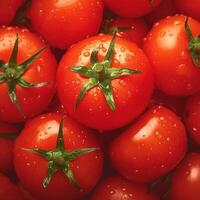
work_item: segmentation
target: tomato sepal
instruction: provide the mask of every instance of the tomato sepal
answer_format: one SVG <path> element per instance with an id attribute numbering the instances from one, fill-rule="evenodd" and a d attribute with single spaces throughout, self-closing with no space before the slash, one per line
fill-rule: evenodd
<path id="1" fill-rule="evenodd" d="M 47 174 L 43 181 L 42 186 L 43 184 L 43 188 L 47 188 L 51 181 L 54 175 L 57 171 L 62 171 L 66 176 L 69 180 L 72 185 L 79 190 L 80 190 L 80 188 L 75 178 L 70 166 L 70 161 L 72 161 L 85 154 L 98 150 L 98 148 L 84 148 L 76 150 L 65 150 L 64 143 L 63 129 L 64 117 L 63 117 L 60 124 L 56 143 L 56 149 L 52 150 L 49 151 L 37 148 L 33 149 L 25 148 L 21 148 L 24 150 L 42 157 L 43 158 L 48 161 L 48 167 Z"/>

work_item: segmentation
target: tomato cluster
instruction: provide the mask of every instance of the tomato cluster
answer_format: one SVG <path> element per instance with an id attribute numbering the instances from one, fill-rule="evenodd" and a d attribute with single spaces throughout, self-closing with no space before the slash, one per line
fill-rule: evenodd
<path id="1" fill-rule="evenodd" d="M 0 200 L 148 200 L 200 200 L 200 52 L 200 0 L 191 1 L 186 0 L 0 0 Z"/>

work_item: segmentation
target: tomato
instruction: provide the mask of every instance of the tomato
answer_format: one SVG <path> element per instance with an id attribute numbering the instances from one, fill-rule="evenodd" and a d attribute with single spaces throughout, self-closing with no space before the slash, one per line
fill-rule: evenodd
<path id="1" fill-rule="evenodd" d="M 0 196 L 1 200 L 25 200 L 21 195 L 21 194 L 19 190 L 16 185 L 13 184 L 8 178 L 1 174 L 0 175 Z"/>
<path id="2" fill-rule="evenodd" d="M 190 135 L 199 146 L 200 144 L 200 123 L 199 125 L 200 117 L 200 93 L 197 93 L 197 94 L 191 97 L 187 100 L 185 111 L 185 123 Z"/>
<path id="3" fill-rule="evenodd" d="M 144 49 L 153 66 L 155 72 L 157 87 L 163 92 L 170 95 L 179 96 L 185 96 L 194 94 L 200 90 L 200 78 L 199 61 L 198 48 L 194 47 L 197 43 L 193 41 L 197 38 L 193 38 L 189 43 L 189 37 L 185 29 L 186 17 L 179 15 L 180 16 L 175 16 L 164 19 L 159 22 L 152 28 L 144 42 Z M 189 17 L 188 24 L 194 37 L 200 34 L 200 23 L 193 19 Z M 192 49 L 189 51 L 189 44 Z"/>
<path id="4" fill-rule="evenodd" d="M 145 17 L 145 18 L 150 25 L 152 25 L 158 21 L 168 16 L 172 16 L 176 14 L 177 12 L 174 5 L 174 0 L 163 0 L 156 9 L 152 10 L 154 11 L 152 12 L 146 16 Z"/>
<path id="5" fill-rule="evenodd" d="M 59 48 L 66 48 L 84 38 L 97 34 L 99 30 L 103 16 L 103 4 L 102 0 L 47 0 L 49 1 L 43 0 L 33 0 L 30 8 L 27 13 L 27 14 L 31 21 L 32 26 L 34 30 L 45 38 L 51 46 Z"/>
<path id="6" fill-rule="evenodd" d="M 153 91 L 153 75 L 151 65 L 141 49 L 140 49 L 133 43 L 115 36 L 111 40 L 111 36 L 101 34 L 101 35 L 84 40 L 78 43 L 68 50 L 60 62 L 57 74 L 58 95 L 68 114 L 81 123 L 89 127 L 100 130 L 109 130 L 118 128 L 128 124 L 144 111 L 149 101 Z"/>
<path id="7" fill-rule="evenodd" d="M 20 6 L 24 3 L 25 0 L 4 0 L 0 1 L 0 25 L 9 25 L 12 21 L 15 16 L 16 12 Z"/>
<path id="8" fill-rule="evenodd" d="M 187 140 L 184 126 L 178 117 L 172 112 L 166 108 L 161 106 L 155 106 L 146 112 L 136 123 L 131 126 L 111 143 L 109 151 L 110 158 L 114 166 L 118 172 L 120 174 L 127 179 L 135 182 L 142 183 L 148 183 L 155 180 L 160 177 L 164 175 L 176 166 L 181 160 L 183 158 L 186 151 L 187 144 Z"/>
<path id="9" fill-rule="evenodd" d="M 182 97 L 178 97 L 167 95 L 164 93 L 158 90 L 155 90 L 152 98 L 150 104 L 150 106 L 157 105 L 162 105 L 170 109 L 174 112 L 179 116 L 182 117 L 184 112 L 186 100 L 186 98 Z"/>
<path id="10" fill-rule="evenodd" d="M 149 193 L 147 189 L 143 186 L 137 185 L 129 182 L 125 180 L 118 176 L 112 176 L 114 177 L 110 177 L 104 180 L 99 184 L 94 192 L 93 196 L 92 196 L 91 200 L 124 200 L 122 199 L 131 200 L 156 200 L 157 198 L 153 195 Z"/>
<path id="11" fill-rule="evenodd" d="M 97 182 L 101 174 L 103 163 L 102 152 L 96 139 L 92 132 L 73 121 L 67 117 L 61 120 L 62 116 L 58 114 L 51 113 L 51 114 L 42 115 L 33 119 L 28 122 L 17 139 L 15 144 L 14 155 L 14 162 L 16 171 L 22 185 L 33 195 L 38 199 L 56 200 L 57 199 L 62 200 L 71 199 L 69 200 L 79 199 L 87 193 L 90 192 Z"/>
<path id="12" fill-rule="evenodd" d="M 108 24 L 106 28 L 105 33 L 112 33 L 117 30 L 118 31 L 117 36 L 131 41 L 135 43 L 141 48 L 142 48 L 143 40 L 145 36 L 146 36 L 148 32 L 148 28 L 144 20 L 145 19 L 139 18 L 134 19 L 118 17 L 110 20 L 108 20 Z"/>
<path id="13" fill-rule="evenodd" d="M 197 19 L 198 20 L 200 20 L 200 15 L 199 10 L 200 0 L 193 0 L 191 4 L 191 1 L 189 0 L 174 0 L 175 7 L 176 7 L 179 12 L 185 15 L 190 16 Z"/>
<path id="14" fill-rule="evenodd" d="M 26 29 L 15 28 L 11 27 L 2 27 L 0 30 L 0 61 L 1 59 L 0 68 L 0 97 L 1 95 L 0 104 L 0 120 L 10 122 L 19 122 L 23 121 L 40 113 L 47 107 L 51 100 L 54 94 L 55 85 L 56 62 L 53 55 L 48 48 L 45 49 L 43 48 L 45 44 L 35 35 L 30 32 Z M 14 48 L 15 45 L 19 47 L 18 48 Z"/>
<path id="15" fill-rule="evenodd" d="M 14 125 L 1 122 L 0 123 L 0 158 L 1 162 L 0 163 L 0 172 L 2 173 L 7 172 L 11 172 L 13 169 L 13 149 L 14 139 L 16 135 L 19 131 L 17 127 Z"/>
<path id="16" fill-rule="evenodd" d="M 175 171 L 172 177 L 171 190 L 170 194 L 171 198 L 169 199 L 174 200 L 199 200 L 200 177 L 200 154 L 198 153 L 191 153 L 189 154 L 188 154 L 184 161 L 181 163 Z"/>
<path id="17" fill-rule="evenodd" d="M 153 0 L 155 1 L 147 0 L 104 0 L 105 4 L 106 7 L 113 12 L 119 16 L 123 17 L 134 18 L 143 16 L 149 13 L 155 8 L 158 6 L 161 1 L 162 0 Z"/>

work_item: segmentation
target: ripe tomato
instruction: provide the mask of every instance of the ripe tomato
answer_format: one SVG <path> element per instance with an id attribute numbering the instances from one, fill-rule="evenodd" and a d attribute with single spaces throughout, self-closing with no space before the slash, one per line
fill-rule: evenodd
<path id="1" fill-rule="evenodd" d="M 199 10 L 200 0 L 193 0 L 191 4 L 191 1 L 189 0 L 174 0 L 175 7 L 176 7 L 179 12 L 185 15 L 193 17 L 197 19 L 198 20 L 200 20 L 200 14 Z"/>
<path id="2" fill-rule="evenodd" d="M 162 91 L 167 94 L 177 96 L 181 96 L 192 95 L 200 90 L 200 70 L 197 65 L 199 65 L 198 50 L 194 47 L 191 54 L 190 53 L 188 48 L 189 40 L 184 26 L 187 18 L 181 15 L 179 16 L 175 16 L 164 19 L 157 23 L 149 33 L 147 37 L 144 42 L 144 49 L 153 66 L 155 73 L 156 77 L 157 87 Z M 193 19 L 189 17 L 188 24 L 194 37 L 200 34 L 200 23 Z M 192 54 L 196 54 L 195 55 L 197 59 L 193 60 L 191 55 Z M 193 44 L 193 40 L 190 43 L 191 47 Z M 196 65 L 193 63 L 197 61 Z"/>
<path id="3" fill-rule="evenodd" d="M 185 123 L 190 135 L 195 141 L 199 146 L 200 144 L 200 123 L 199 125 L 200 119 L 200 93 L 197 93 L 197 94 L 191 97 L 187 100 L 185 111 Z"/>
<path id="4" fill-rule="evenodd" d="M 189 154 L 188 154 L 184 161 L 181 163 L 175 171 L 172 177 L 171 190 L 170 194 L 171 198 L 169 199 L 174 200 L 199 200 L 200 194 L 199 196 L 200 180 L 200 154 L 198 153 L 191 153 Z"/>
<path id="5" fill-rule="evenodd" d="M 0 25 L 9 25 L 12 21 L 15 16 L 16 12 L 20 6 L 24 3 L 25 0 L 1 0 L 0 3 Z"/>
<path id="6" fill-rule="evenodd" d="M 111 160 L 113 165 L 122 176 L 129 180 L 140 183 L 148 183 L 164 175 L 176 166 L 181 160 L 186 152 L 187 140 L 184 126 L 178 117 L 172 112 L 166 108 L 161 106 L 156 106 L 148 111 L 134 124 L 124 132 L 111 143 L 109 152 Z"/>
<path id="7" fill-rule="evenodd" d="M 156 200 L 157 198 L 153 195 L 149 193 L 146 187 L 134 184 L 127 181 L 117 176 L 112 176 L 114 177 L 110 177 L 104 180 L 99 184 L 94 192 L 93 196 L 92 196 L 91 200 Z"/>
<path id="8" fill-rule="evenodd" d="M 161 1 L 162 0 L 153 0 L 155 1 L 149 0 L 104 0 L 105 4 L 106 7 L 113 12 L 118 15 L 122 17 L 134 18 L 143 16 L 149 13 L 155 8 L 158 6 Z"/>
<path id="9" fill-rule="evenodd" d="M 61 121 L 62 115 L 52 113 L 40 116 L 28 122 L 20 135 L 16 140 L 14 154 L 14 162 L 16 171 L 22 185 L 33 195 L 38 199 L 58 200 L 66 200 L 66 198 L 71 200 L 78 199 L 90 191 L 95 185 L 100 177 L 103 164 L 102 152 L 98 143 L 92 132 L 66 117 Z"/>
<path id="10" fill-rule="evenodd" d="M 148 32 L 148 28 L 146 23 L 143 18 L 138 18 L 134 19 L 117 17 L 118 18 L 111 19 L 106 21 L 108 21 L 108 25 L 105 27 L 106 29 L 104 33 L 111 33 L 111 34 L 116 30 L 118 31 L 117 36 L 131 41 L 135 43 L 141 48 L 142 48 L 143 42 L 144 37 L 146 36 Z"/>
<path id="11" fill-rule="evenodd" d="M 68 50 L 60 62 L 57 74 L 58 95 L 62 103 L 67 110 L 69 115 L 86 126 L 100 130 L 108 130 L 118 128 L 128 124 L 144 111 L 151 97 L 153 89 L 153 75 L 151 67 L 148 60 L 141 49 L 140 49 L 133 43 L 123 39 L 119 38 L 114 39 L 115 35 L 111 41 L 111 36 L 105 35 L 101 35 L 81 41 Z M 82 73 L 85 75 L 78 75 Z M 79 103 L 77 107 L 77 102 Z"/>
<path id="12" fill-rule="evenodd" d="M 174 0 L 163 0 L 156 9 L 152 10 L 154 11 L 152 12 L 146 16 L 145 17 L 145 18 L 150 25 L 152 25 L 162 19 L 168 16 L 172 16 L 176 14 L 177 12 L 174 5 Z"/>
<path id="13" fill-rule="evenodd" d="M 56 62 L 54 57 L 50 50 L 42 48 L 45 44 L 35 35 L 30 32 L 26 29 L 15 28 L 11 27 L 2 27 L 0 30 L 0 61 L 1 59 L 0 68 L 0 120 L 10 122 L 19 122 L 24 121 L 28 118 L 32 117 L 42 112 L 48 105 L 54 95 L 55 85 Z"/>
<path id="14" fill-rule="evenodd" d="M 1 122 L 0 123 L 0 162 L 0 172 L 2 173 L 7 172 L 11 172 L 13 168 L 13 147 L 15 135 L 16 134 L 19 132 L 18 128 L 15 126 L 14 125 Z M 14 139 L 13 137 L 14 135 Z"/>
<path id="15" fill-rule="evenodd" d="M 8 178 L 1 174 L 0 175 L 0 199 L 3 200 L 25 200 L 21 195 L 21 194 L 19 190 L 16 185 L 13 184 Z"/>
<path id="16" fill-rule="evenodd" d="M 99 30 L 103 16 L 103 4 L 102 0 L 47 0 L 49 1 L 43 0 L 33 0 L 30 8 L 27 13 L 27 14 L 31 21 L 32 26 L 35 31 L 43 36 L 48 42 L 52 46 L 59 48 L 66 48 L 84 38 L 97 34 Z"/>

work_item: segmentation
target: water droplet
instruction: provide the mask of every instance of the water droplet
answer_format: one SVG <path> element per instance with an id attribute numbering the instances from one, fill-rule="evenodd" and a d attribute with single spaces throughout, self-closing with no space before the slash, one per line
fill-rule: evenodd
<path id="1" fill-rule="evenodd" d="M 160 34 L 160 37 L 164 37 L 166 34 L 165 30 L 164 32 L 163 30 Z"/>
<path id="2" fill-rule="evenodd" d="M 178 25 L 182 22 L 179 21 L 176 21 L 175 20 L 174 25 Z"/>
<path id="3" fill-rule="evenodd" d="M 127 50 L 123 47 L 120 48 L 121 52 L 125 52 Z"/>

